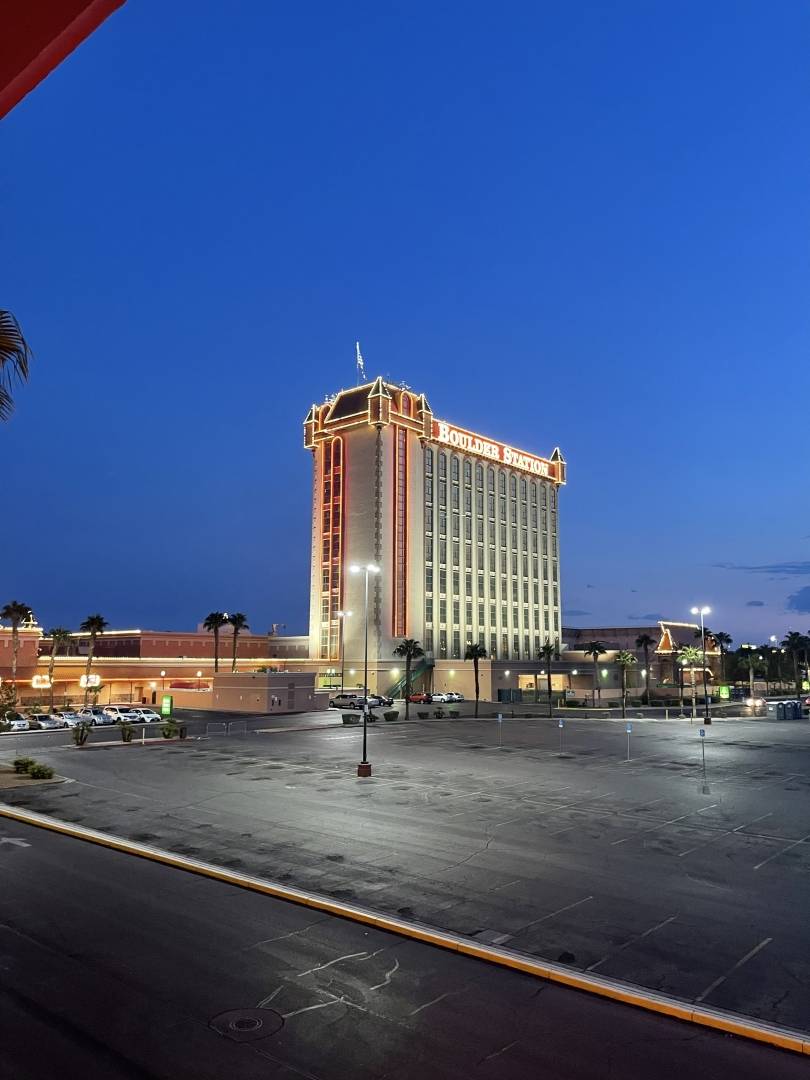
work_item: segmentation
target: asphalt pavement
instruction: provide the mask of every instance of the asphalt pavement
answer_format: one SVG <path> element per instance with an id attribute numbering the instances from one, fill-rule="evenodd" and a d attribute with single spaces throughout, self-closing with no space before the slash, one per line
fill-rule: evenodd
<path id="1" fill-rule="evenodd" d="M 28 826 L 0 821 L 0 992 L 3 1020 L 0 1075 L 18 1080 L 50 1080 L 57 1076 L 112 1080 L 267 1080 L 274 1077 L 305 1077 L 311 1080 L 400 1080 L 479 1077 L 489 1080 L 543 1076 L 581 1080 L 678 1080 L 690 1069 L 706 1080 L 804 1077 L 807 1063 L 798 1056 L 590 996 L 331 916 Z"/>
<path id="2" fill-rule="evenodd" d="M 810 729 L 806 723 L 723 722 L 700 734 L 688 724 L 635 723 L 629 741 L 623 725 L 575 720 L 561 729 L 547 721 L 465 721 L 376 726 L 370 733 L 371 780 L 357 780 L 360 732 L 338 728 L 246 734 L 147 747 L 36 751 L 72 783 L 17 792 L 8 800 L 63 818 L 411 919 L 676 996 L 810 1031 L 810 940 L 805 915 L 810 899 L 810 832 L 806 811 L 810 777 Z"/>

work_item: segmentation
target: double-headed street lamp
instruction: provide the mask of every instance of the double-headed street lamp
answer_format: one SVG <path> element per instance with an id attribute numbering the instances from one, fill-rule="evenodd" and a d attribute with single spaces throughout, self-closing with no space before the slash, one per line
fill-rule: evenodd
<path id="1" fill-rule="evenodd" d="M 344 670 L 345 646 L 345 619 L 352 616 L 353 612 L 349 610 L 340 610 L 336 612 L 337 617 L 340 621 L 340 644 L 341 692 L 345 691 Z"/>
<path id="2" fill-rule="evenodd" d="M 701 637 L 702 651 L 703 677 L 704 703 L 704 717 L 706 725 L 711 723 L 707 685 L 706 666 L 706 642 L 704 622 L 704 616 L 711 612 L 711 608 L 707 606 L 691 607 L 691 614 L 700 616 Z"/>
<path id="3" fill-rule="evenodd" d="M 357 775 L 361 777 L 367 777 L 371 775 L 371 766 L 367 759 L 367 729 L 369 705 L 368 700 L 368 610 L 369 574 L 379 574 L 380 568 L 372 563 L 364 566 L 354 565 L 350 567 L 351 573 L 364 573 L 365 584 L 364 597 L 364 691 L 363 714 L 363 745 L 362 760 L 358 767 Z"/>

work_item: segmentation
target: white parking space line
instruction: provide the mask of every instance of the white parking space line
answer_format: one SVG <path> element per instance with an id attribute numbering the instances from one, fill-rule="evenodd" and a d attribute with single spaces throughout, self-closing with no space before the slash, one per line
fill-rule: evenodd
<path id="1" fill-rule="evenodd" d="M 808 835 L 788 845 L 753 867 L 754 870 L 757 870 L 768 863 L 810 839 L 810 833 Z"/>
<path id="2" fill-rule="evenodd" d="M 525 930 L 548 920 L 562 913 L 577 907 L 594 899 L 594 896 L 588 896 L 554 911 L 525 925 L 521 930 Z"/>
<path id="3" fill-rule="evenodd" d="M 700 995 L 695 998 L 696 1004 L 701 1002 L 724 982 L 737 970 L 767 946 L 773 939 L 768 937 L 761 942 L 746 954 L 725 973 L 709 985 Z"/>
<path id="4" fill-rule="evenodd" d="M 598 961 L 588 967 L 586 970 L 591 971 L 602 965 L 610 958 L 627 948 L 634 943 L 645 938 L 675 920 L 678 916 L 674 915 L 665 919 L 641 933 L 635 935 L 619 946 L 604 956 Z"/>
<path id="5" fill-rule="evenodd" d="M 660 823 L 654 826 L 640 830 L 636 835 L 627 837 L 611 842 L 611 846 L 621 844 L 637 838 L 638 835 L 644 835 L 684 820 L 687 818 L 714 808 L 720 804 L 712 804 L 700 809 Z"/>

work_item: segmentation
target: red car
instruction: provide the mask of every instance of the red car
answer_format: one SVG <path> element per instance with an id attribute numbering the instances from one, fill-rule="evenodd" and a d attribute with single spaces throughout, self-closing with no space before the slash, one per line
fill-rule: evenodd
<path id="1" fill-rule="evenodd" d="M 408 699 L 410 703 L 421 704 L 430 704 L 432 701 L 432 695 L 425 692 L 417 692 L 411 694 Z"/>

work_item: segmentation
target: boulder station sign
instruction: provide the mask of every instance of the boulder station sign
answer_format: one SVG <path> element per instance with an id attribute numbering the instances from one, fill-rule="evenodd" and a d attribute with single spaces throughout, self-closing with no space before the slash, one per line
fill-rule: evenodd
<path id="1" fill-rule="evenodd" d="M 433 440 L 463 452 L 497 461 L 511 468 L 554 480 L 556 471 L 552 462 L 515 449 L 505 444 L 493 441 L 442 421 L 433 419 L 432 424 Z"/>

